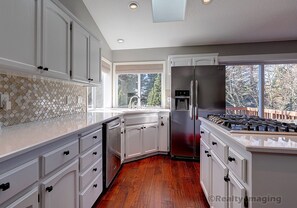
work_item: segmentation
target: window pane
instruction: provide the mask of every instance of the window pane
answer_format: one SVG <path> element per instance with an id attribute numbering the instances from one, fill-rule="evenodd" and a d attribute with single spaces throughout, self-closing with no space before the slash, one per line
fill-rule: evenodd
<path id="1" fill-rule="evenodd" d="M 161 74 L 141 74 L 141 106 L 145 107 L 150 106 L 161 106 Z"/>
<path id="2" fill-rule="evenodd" d="M 239 114 L 254 115 L 258 115 L 258 75 L 259 65 L 232 65 L 230 66 L 226 66 L 226 108 L 227 106 L 226 112 L 229 114 Z"/>
<path id="3" fill-rule="evenodd" d="M 129 101 L 132 96 L 137 95 L 138 89 L 138 75 L 134 74 L 122 74 L 118 76 L 118 106 L 121 107 L 128 107 Z M 134 100 L 137 101 L 137 99 Z"/>
<path id="4" fill-rule="evenodd" d="M 280 64 L 276 65 L 265 65 L 264 69 L 265 71 L 265 82 L 264 107 L 264 117 L 274 119 L 282 120 L 287 122 L 291 121 L 293 122 L 297 122 L 297 64 Z"/>

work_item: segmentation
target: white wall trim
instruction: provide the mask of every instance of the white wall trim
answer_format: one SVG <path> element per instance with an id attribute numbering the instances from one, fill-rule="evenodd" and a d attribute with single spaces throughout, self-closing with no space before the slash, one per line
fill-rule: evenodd
<path id="1" fill-rule="evenodd" d="M 218 59 L 219 64 L 260 64 L 279 63 L 297 63 L 297 53 L 285 53 L 281 54 L 269 54 L 249 55 L 245 55 L 225 56 L 219 56 Z"/>

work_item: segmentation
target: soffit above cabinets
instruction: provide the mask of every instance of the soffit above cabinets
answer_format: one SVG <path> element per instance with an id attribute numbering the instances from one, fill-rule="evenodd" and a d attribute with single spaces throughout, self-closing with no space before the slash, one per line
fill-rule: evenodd
<path id="1" fill-rule="evenodd" d="M 129 7 L 130 0 L 83 0 L 108 43 L 113 50 L 163 47 L 186 46 L 199 45 L 220 44 L 273 41 L 290 40 L 297 40 L 297 29 L 296 25 L 297 13 L 297 5 L 296 0 L 288 0 L 284 1 L 276 0 L 226 0 L 213 0 L 209 5 L 204 5 L 201 0 L 187 0 L 186 6 L 185 19 L 184 21 L 154 23 L 152 12 L 152 0 L 138 0 L 139 7 L 133 11 Z M 116 41 L 120 38 L 126 41 L 120 44 Z"/>

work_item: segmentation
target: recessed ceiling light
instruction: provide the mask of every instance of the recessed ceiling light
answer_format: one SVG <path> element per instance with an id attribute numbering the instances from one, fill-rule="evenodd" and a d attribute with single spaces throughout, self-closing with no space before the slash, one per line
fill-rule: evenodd
<path id="1" fill-rule="evenodd" d="M 124 43 L 124 39 L 118 39 L 117 42 L 120 43 Z"/>
<path id="2" fill-rule="evenodd" d="M 202 0 L 202 3 L 206 5 L 211 3 L 213 1 L 211 0 Z"/>
<path id="3" fill-rule="evenodd" d="M 137 2 L 130 2 L 129 4 L 129 8 L 132 10 L 136 10 L 139 6 Z"/>

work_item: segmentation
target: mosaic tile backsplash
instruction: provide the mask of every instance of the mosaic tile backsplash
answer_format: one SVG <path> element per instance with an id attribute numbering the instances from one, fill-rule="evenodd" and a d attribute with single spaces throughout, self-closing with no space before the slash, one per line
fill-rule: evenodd
<path id="1" fill-rule="evenodd" d="M 5 126 L 9 126 L 29 122 L 41 120 L 72 114 L 86 112 L 86 104 L 87 88 L 73 83 L 46 78 L 34 77 L 29 78 L 6 74 L 0 74 L 0 93 L 8 94 L 11 102 L 11 110 L 0 109 L 0 125 Z"/>

